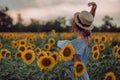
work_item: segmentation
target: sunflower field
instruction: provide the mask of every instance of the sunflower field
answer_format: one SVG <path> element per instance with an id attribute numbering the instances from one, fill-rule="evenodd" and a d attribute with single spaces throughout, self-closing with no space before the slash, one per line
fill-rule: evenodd
<path id="1" fill-rule="evenodd" d="M 13 33 L 5 32 L 7 33 L 1 32 L 0 35 L 0 80 L 70 80 L 70 75 L 69 75 L 64 71 L 66 70 L 71 71 L 71 68 L 65 64 L 67 60 L 68 61 L 72 59 L 75 53 L 74 49 L 71 44 L 67 44 L 61 49 L 57 47 L 57 42 L 58 40 L 62 40 L 69 39 L 69 40 L 73 39 L 77 37 L 77 34 L 65 32 L 60 33 L 55 31 L 56 30 L 52 30 L 51 32 L 29 33 L 31 32 L 23 33 L 19 33 L 15 32 Z M 120 80 L 120 33 L 102 33 L 98 32 L 100 33 L 93 33 L 92 35 L 91 44 L 89 48 L 89 61 L 87 66 L 83 66 L 85 65 L 81 62 L 78 62 L 74 64 L 75 75 L 78 76 L 82 75 L 87 68 L 88 72 L 91 80 Z M 82 72 L 77 71 L 78 66 L 79 66 L 81 70 L 78 70 Z M 75 76 L 74 75 L 73 80 L 77 80 Z"/>

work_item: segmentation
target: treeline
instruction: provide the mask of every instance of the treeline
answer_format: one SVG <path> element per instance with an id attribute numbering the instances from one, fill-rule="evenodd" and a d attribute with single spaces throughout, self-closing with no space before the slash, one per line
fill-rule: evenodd
<path id="1" fill-rule="evenodd" d="M 13 18 L 10 17 L 7 13 L 9 9 L 6 6 L 5 8 L 1 8 L 0 11 L 0 32 L 45 32 L 43 31 L 47 32 L 52 30 L 53 29 L 57 31 L 58 32 L 69 32 L 71 29 L 71 25 L 67 25 L 66 23 L 68 22 L 64 17 L 60 17 L 54 20 L 52 20 L 45 22 L 41 22 L 37 20 L 33 19 L 29 20 L 31 21 L 30 24 L 27 25 L 23 24 L 23 20 L 24 21 L 21 16 L 21 14 L 18 14 L 17 21 L 17 23 L 15 24 L 13 24 Z M 95 32 L 120 32 L 120 27 L 119 27 L 111 22 L 114 19 L 108 16 L 106 16 L 103 18 L 104 24 L 102 24 L 102 25 L 98 27 L 99 26 L 94 26 L 96 27 L 92 30 Z M 68 21 L 70 22 L 71 24 L 72 19 Z"/>

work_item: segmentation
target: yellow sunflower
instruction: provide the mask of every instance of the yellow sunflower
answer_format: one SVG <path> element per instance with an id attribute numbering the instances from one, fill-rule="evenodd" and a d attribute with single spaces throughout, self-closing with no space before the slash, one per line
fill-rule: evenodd
<path id="1" fill-rule="evenodd" d="M 51 51 L 45 51 L 48 56 L 49 56 L 53 53 Z"/>
<path id="2" fill-rule="evenodd" d="M 50 38 L 49 37 L 48 42 L 50 45 L 54 45 L 56 41 L 55 40 L 54 38 Z"/>
<path id="3" fill-rule="evenodd" d="M 27 64 L 31 64 L 35 59 L 35 54 L 33 50 L 26 50 L 26 51 L 22 53 L 22 57 L 23 61 Z"/>
<path id="4" fill-rule="evenodd" d="M 105 74 L 105 76 L 104 80 L 116 80 L 116 77 L 114 73 L 113 72 L 109 72 Z"/>
<path id="5" fill-rule="evenodd" d="M 99 36 L 95 36 L 94 39 L 94 43 L 99 43 L 101 41 Z"/>
<path id="6" fill-rule="evenodd" d="M 25 51 L 27 50 L 25 45 L 19 45 L 18 47 L 18 51 L 26 52 Z"/>
<path id="7" fill-rule="evenodd" d="M 53 57 L 49 56 L 44 56 L 39 59 L 37 59 L 37 63 L 38 67 L 42 70 L 49 70 L 53 68 L 55 64 L 55 61 Z"/>
<path id="8" fill-rule="evenodd" d="M 13 49 L 14 48 L 18 46 L 18 42 L 16 41 L 11 41 L 11 45 Z"/>
<path id="9" fill-rule="evenodd" d="M 86 68 L 83 62 L 79 61 L 76 61 L 74 64 L 74 72 L 75 76 L 79 77 L 84 74 L 84 73 L 86 70 Z"/>
<path id="10" fill-rule="evenodd" d="M 0 47 L 1 49 L 3 45 L 1 41 L 0 42 Z"/>
<path id="11" fill-rule="evenodd" d="M 94 60 L 98 60 L 100 54 L 99 50 L 97 50 L 93 52 L 92 57 Z"/>
<path id="12" fill-rule="evenodd" d="M 16 53 L 15 56 L 19 59 L 23 58 L 22 57 L 22 53 L 24 53 L 20 51 Z"/>
<path id="13" fill-rule="evenodd" d="M 41 32 L 39 35 L 40 39 L 44 39 L 46 36 L 46 32 Z"/>
<path id="14" fill-rule="evenodd" d="M 20 39 L 22 40 L 18 40 L 18 44 L 21 45 L 26 45 L 27 44 L 27 40 L 25 39 Z"/>
<path id="15" fill-rule="evenodd" d="M 112 43 L 112 39 L 113 41 L 112 37 L 109 37 L 108 40 L 108 45 L 110 46 Z"/>
<path id="16" fill-rule="evenodd" d="M 50 55 L 54 58 L 55 62 L 56 63 L 60 61 L 60 55 L 56 52 L 54 52 Z"/>
<path id="17" fill-rule="evenodd" d="M 41 50 L 38 46 L 36 49 L 35 47 L 35 51 L 37 54 L 41 52 Z"/>
<path id="18" fill-rule="evenodd" d="M 0 59 L 5 57 L 6 53 L 10 52 L 6 49 L 1 49 L 0 52 Z"/>
<path id="19" fill-rule="evenodd" d="M 60 54 L 62 58 L 62 60 L 67 61 L 67 60 L 71 60 L 72 59 L 74 54 L 75 54 L 75 50 L 73 46 L 72 45 L 72 44 L 67 43 L 67 45 L 66 43 L 60 51 Z"/>
<path id="20" fill-rule="evenodd" d="M 105 43 L 107 40 L 107 36 L 106 35 L 102 35 L 101 38 L 101 42 Z"/>
<path id="21" fill-rule="evenodd" d="M 7 59 L 11 59 L 12 55 L 10 51 L 8 51 L 5 55 L 5 56 Z"/>
<path id="22" fill-rule="evenodd" d="M 117 53 L 117 51 L 119 47 L 118 45 L 117 45 L 113 47 L 113 54 L 116 55 Z"/>
<path id="23" fill-rule="evenodd" d="M 99 46 L 99 50 L 102 51 L 105 49 L 105 44 L 104 43 L 100 43 Z"/>
<path id="24" fill-rule="evenodd" d="M 46 52 L 44 51 L 42 51 L 38 53 L 38 59 L 39 59 L 44 56 L 48 56 Z"/>
<path id="25" fill-rule="evenodd" d="M 92 47 L 92 53 L 97 50 L 99 50 L 99 45 L 98 44 L 94 44 Z"/>
<path id="26" fill-rule="evenodd" d="M 117 50 L 116 55 L 119 59 L 120 57 L 120 46 Z"/>
<path id="27" fill-rule="evenodd" d="M 47 52 L 48 51 L 51 49 L 51 45 L 48 43 L 47 42 L 44 46 L 44 48 Z"/>

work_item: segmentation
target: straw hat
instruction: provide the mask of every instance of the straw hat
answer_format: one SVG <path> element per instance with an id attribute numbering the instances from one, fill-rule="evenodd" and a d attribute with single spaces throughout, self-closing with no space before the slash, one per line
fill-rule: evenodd
<path id="1" fill-rule="evenodd" d="M 93 23 L 94 19 L 91 13 L 87 11 L 82 11 L 80 12 L 76 12 L 74 15 L 74 19 L 76 24 L 81 28 L 87 30 L 92 30 L 93 28 L 92 21 Z"/>

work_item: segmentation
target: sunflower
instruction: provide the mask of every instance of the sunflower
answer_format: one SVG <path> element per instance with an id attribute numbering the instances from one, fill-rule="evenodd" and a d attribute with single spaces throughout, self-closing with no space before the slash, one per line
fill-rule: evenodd
<path id="1" fill-rule="evenodd" d="M 36 36 L 32 37 L 34 36 L 30 37 L 29 36 L 29 41 L 33 41 L 31 42 L 36 41 L 37 37 Z"/>
<path id="2" fill-rule="evenodd" d="M 33 50 L 25 50 L 27 51 L 23 52 L 22 57 L 23 61 L 27 64 L 31 64 L 35 59 L 35 54 Z"/>
<path id="3" fill-rule="evenodd" d="M 56 63 L 60 61 L 60 55 L 56 52 L 54 52 L 50 55 L 54 58 L 55 62 Z"/>
<path id="4" fill-rule="evenodd" d="M 108 45 L 110 46 L 112 43 L 112 39 L 113 41 L 112 37 L 109 37 L 108 40 Z"/>
<path id="5" fill-rule="evenodd" d="M 18 51 L 22 51 L 23 52 L 27 50 L 25 45 L 19 45 L 18 47 Z"/>
<path id="6" fill-rule="evenodd" d="M 72 59 L 74 54 L 75 54 L 75 50 L 73 46 L 71 44 L 67 43 L 67 45 L 66 43 L 60 51 L 60 54 L 62 58 L 62 60 L 67 61 L 67 60 L 71 60 Z"/>
<path id="7" fill-rule="evenodd" d="M 86 68 L 84 64 L 82 64 L 84 63 L 80 61 L 76 61 L 74 64 L 74 72 L 75 76 L 79 77 L 84 74 L 84 73 L 86 70 Z"/>
<path id="8" fill-rule="evenodd" d="M 1 49 L 3 45 L 1 41 L 0 42 L 0 47 Z"/>
<path id="9" fill-rule="evenodd" d="M 22 57 L 22 53 L 24 53 L 20 51 L 16 53 L 15 56 L 19 59 L 23 58 Z"/>
<path id="10" fill-rule="evenodd" d="M 39 59 L 44 56 L 48 56 L 46 52 L 44 51 L 42 51 L 38 53 L 38 59 Z"/>
<path id="11" fill-rule="evenodd" d="M 100 37 L 99 36 L 95 36 L 94 39 L 94 43 L 99 43 L 100 41 Z"/>
<path id="12" fill-rule="evenodd" d="M 32 46 L 27 46 L 27 48 L 26 46 L 27 50 L 32 50 Z"/>
<path id="13" fill-rule="evenodd" d="M 97 50 L 99 50 L 99 48 L 98 44 L 94 44 L 92 47 L 92 53 Z"/>
<path id="14" fill-rule="evenodd" d="M 102 35 L 101 38 L 101 42 L 105 43 L 107 40 L 107 39 L 106 35 Z"/>
<path id="15" fill-rule="evenodd" d="M 113 72 L 109 72 L 105 74 L 105 76 L 104 80 L 116 80 L 116 77 L 114 73 Z"/>
<path id="16" fill-rule="evenodd" d="M 97 60 L 98 59 L 100 54 L 99 50 L 97 50 L 93 52 L 92 56 L 94 60 Z"/>
<path id="17" fill-rule="evenodd" d="M 103 51 L 105 48 L 105 44 L 104 43 L 100 43 L 99 46 L 100 51 Z"/>
<path id="18" fill-rule="evenodd" d="M 28 46 L 32 49 L 36 48 L 35 47 L 35 44 L 28 43 L 30 44 L 26 45 Z"/>
<path id="19" fill-rule="evenodd" d="M 39 35 L 40 39 L 44 39 L 46 36 L 46 32 L 41 32 Z"/>
<path id="20" fill-rule="evenodd" d="M 57 34 L 55 30 L 53 30 L 55 29 L 51 30 L 50 35 L 53 36 L 57 36 Z"/>
<path id="21" fill-rule="evenodd" d="M 54 38 L 50 38 L 49 37 L 48 42 L 50 45 L 54 45 L 56 41 L 55 40 Z"/>
<path id="22" fill-rule="evenodd" d="M 44 48 L 47 52 L 48 51 L 51 49 L 51 45 L 48 43 L 47 42 L 44 46 Z"/>
<path id="23" fill-rule="evenodd" d="M 120 57 L 120 46 L 117 50 L 116 55 L 119 59 Z"/>
<path id="24" fill-rule="evenodd" d="M 5 56 L 7 59 L 11 59 L 12 55 L 10 51 L 8 51 L 5 55 Z"/>
<path id="25" fill-rule="evenodd" d="M 49 56 L 53 53 L 51 51 L 45 51 L 48 56 Z"/>
<path id="26" fill-rule="evenodd" d="M 116 55 L 117 53 L 117 51 L 119 47 L 118 45 L 117 45 L 113 47 L 113 54 Z"/>
<path id="27" fill-rule="evenodd" d="M 18 42 L 16 41 L 11 41 L 11 45 L 13 49 L 14 48 L 18 46 Z"/>
<path id="28" fill-rule="evenodd" d="M 18 40 L 18 44 L 21 45 L 26 45 L 27 44 L 27 40 L 25 39 L 20 39 L 22 40 Z"/>
<path id="29" fill-rule="evenodd" d="M 35 51 L 37 54 L 41 52 L 41 50 L 38 46 L 36 49 L 35 47 Z"/>
<path id="30" fill-rule="evenodd" d="M 0 59 L 5 57 L 6 53 L 10 52 L 6 49 L 1 49 L 0 52 Z"/>
<path id="31" fill-rule="evenodd" d="M 49 70 L 53 68 L 55 64 L 55 61 L 53 57 L 49 56 L 44 56 L 39 59 L 37 59 L 37 63 L 38 67 L 42 70 Z"/>

